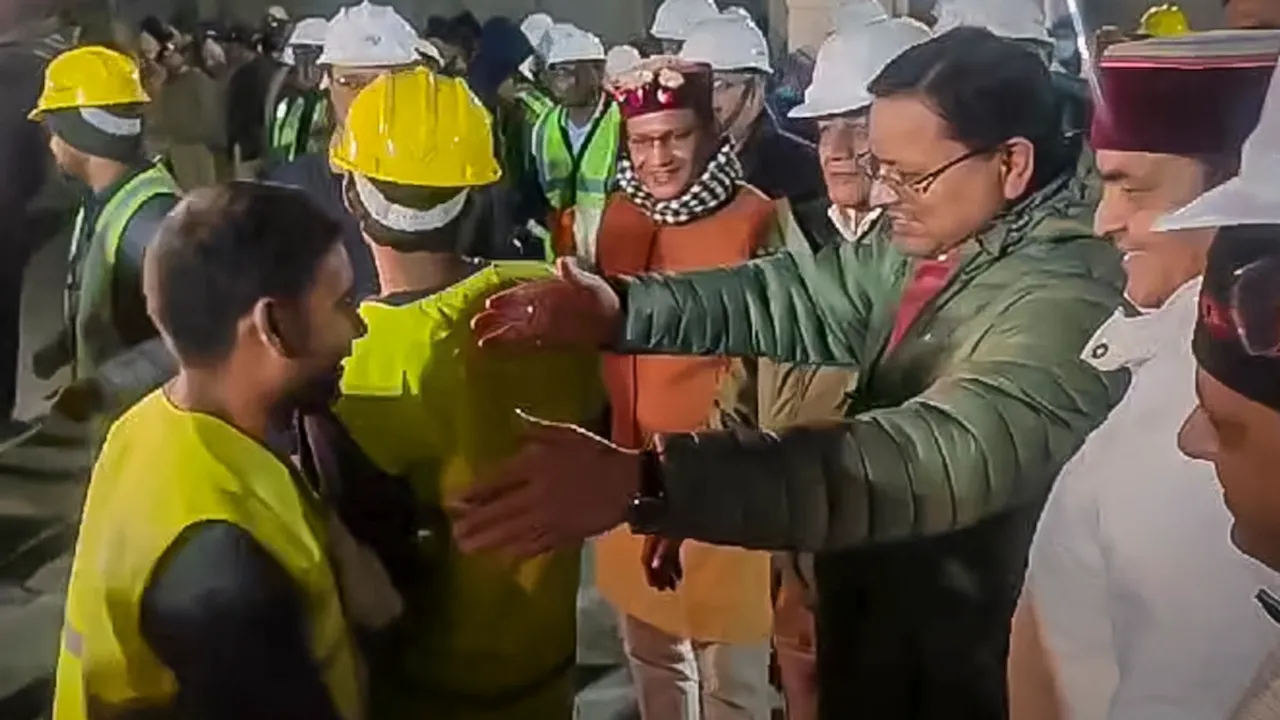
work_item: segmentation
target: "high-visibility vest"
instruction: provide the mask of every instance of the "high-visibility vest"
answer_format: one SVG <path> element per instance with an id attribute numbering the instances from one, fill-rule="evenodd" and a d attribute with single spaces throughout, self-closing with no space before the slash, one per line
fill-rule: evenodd
<path id="1" fill-rule="evenodd" d="M 308 633 L 313 659 L 343 720 L 360 720 L 364 715 L 357 658 L 327 550 L 327 533 L 320 501 L 294 471 L 264 446 L 215 416 L 178 409 L 158 390 L 130 409 L 111 429 L 90 481 L 74 557 L 57 668 L 53 716 L 58 720 L 83 720 L 130 715 L 128 710 L 154 709 L 162 716 L 180 688 L 173 673 L 147 644 L 140 628 L 141 599 L 159 560 L 186 528 L 207 521 L 229 522 L 253 536 L 294 581 L 306 616 L 298 618 Z"/>
<path id="2" fill-rule="evenodd" d="M 572 238 L 556 237 L 552 240 L 558 247 L 548 248 L 548 256 L 573 253 L 593 265 L 595 260 L 595 238 L 615 174 L 620 142 L 621 116 L 617 104 L 606 100 L 606 107 L 595 118 L 578 153 L 573 153 L 566 125 L 566 111 L 562 106 L 543 115 L 535 127 L 533 135 L 534 159 L 540 183 L 549 205 L 555 213 L 573 212 Z"/>
<path id="3" fill-rule="evenodd" d="M 556 106 L 554 101 L 539 89 L 525 86 L 517 91 L 516 98 L 524 110 L 525 116 L 531 125 Z"/>
<path id="4" fill-rule="evenodd" d="M 547 419 L 580 424 L 598 418 L 603 408 L 598 352 L 499 353 L 474 347 L 469 321 L 486 297 L 522 282 L 554 276 L 544 262 L 496 262 L 444 290 L 404 305 L 367 300 L 359 310 L 368 327 L 344 365 L 337 415 L 368 459 L 387 474 L 407 478 L 420 505 L 420 518 L 442 517 L 443 504 L 477 482 L 516 451 L 526 428 L 516 409 Z M 451 549 L 446 528 L 424 528 L 423 561 L 428 566 L 425 597 L 408 599 L 405 626 L 413 629 L 405 667 L 410 686 L 405 703 L 429 705 L 413 717 L 431 717 L 430 699 L 491 707 L 486 717 L 551 720 L 571 715 L 571 701 L 561 697 L 559 710 L 528 710 L 525 702 L 564 685 L 575 653 L 576 602 L 580 562 L 577 548 L 553 552 L 518 563 L 488 554 L 463 554 Z"/>
<path id="5" fill-rule="evenodd" d="M 82 205 L 75 221 L 70 264 L 64 302 L 66 324 L 73 330 L 73 373 L 76 378 L 91 377 L 102 363 L 126 349 L 116 328 L 113 305 L 113 282 L 123 237 L 129 222 L 142 206 L 157 196 L 180 194 L 179 186 L 162 164 L 156 163 L 127 181 L 108 199 L 94 220 L 92 228 L 85 228 L 85 210 Z"/>
<path id="6" fill-rule="evenodd" d="M 327 147 L 328 135 L 316 132 L 317 127 L 324 124 L 328 106 L 327 97 L 322 93 L 309 93 L 299 96 L 284 97 L 278 101 L 272 114 L 269 130 L 270 151 L 276 162 L 290 162 L 302 153 L 321 151 Z"/>

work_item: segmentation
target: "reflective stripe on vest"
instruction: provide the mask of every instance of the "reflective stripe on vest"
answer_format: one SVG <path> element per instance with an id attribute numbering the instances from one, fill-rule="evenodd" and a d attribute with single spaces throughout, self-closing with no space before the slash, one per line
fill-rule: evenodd
<path id="1" fill-rule="evenodd" d="M 73 369 L 75 377 L 86 377 L 93 374 L 99 364 L 124 349 L 115 327 L 112 291 L 115 267 L 123 237 L 129 222 L 141 207 L 159 195 L 179 195 L 180 190 L 169 172 L 160 164 L 156 163 L 124 184 L 107 201 L 97 216 L 92 230 L 84 233 L 84 207 L 80 209 L 75 222 L 71 262 L 66 290 L 65 303 L 67 326 L 73 329 L 74 364 Z"/>
<path id="2" fill-rule="evenodd" d="M 525 110 L 525 116 L 530 123 L 535 123 L 555 107 L 555 103 L 544 93 L 535 88 L 524 87 L 520 89 L 516 95 L 517 99 Z"/>
<path id="3" fill-rule="evenodd" d="M 141 599 L 159 560 L 188 527 L 210 521 L 231 524 L 250 534 L 282 568 L 296 589 L 312 655 L 335 706 L 343 720 L 361 720 L 364 712 L 357 657 L 327 550 L 327 529 L 321 503 L 289 466 L 262 445 L 213 416 L 182 411 L 157 390 L 132 408 L 113 426 L 96 465 L 85 503 L 67 597 L 62 644 L 57 663 L 53 718 L 77 720 L 138 715 L 170 717 L 178 683 L 170 668 L 148 647 L 140 626 Z"/>
<path id="4" fill-rule="evenodd" d="M 585 203 L 603 207 L 615 175 L 621 125 L 620 113 L 616 104 L 610 101 L 605 111 L 597 116 L 587 134 L 578 154 L 573 153 L 565 124 L 567 120 L 565 110 L 562 106 L 542 115 L 533 134 L 533 150 L 538 177 L 550 206 L 557 211 Z"/>
<path id="5" fill-rule="evenodd" d="M 323 143 L 313 149 L 311 141 L 318 119 L 323 117 L 327 109 L 327 100 L 324 96 L 314 97 L 302 96 L 281 99 L 277 104 L 270 130 L 271 148 L 280 160 L 286 162 L 294 160 L 299 154 L 324 148 Z"/>

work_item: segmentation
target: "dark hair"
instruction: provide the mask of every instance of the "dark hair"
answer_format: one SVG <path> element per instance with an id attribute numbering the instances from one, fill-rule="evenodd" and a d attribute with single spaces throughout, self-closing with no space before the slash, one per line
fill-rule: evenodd
<path id="1" fill-rule="evenodd" d="M 222 360 L 234 349 L 237 323 L 264 297 L 287 302 L 301 299 L 311 286 L 322 258 L 340 241 L 341 226 L 298 189 L 269 183 L 237 181 L 191 191 L 161 224 L 154 244 L 148 251 L 152 256 L 149 271 L 155 273 L 153 302 L 156 322 L 171 341 L 178 358 L 186 365 L 212 364 Z"/>
<path id="2" fill-rule="evenodd" d="M 1029 191 L 1039 190 L 1076 160 L 1062 129 L 1062 105 L 1045 63 L 1032 51 L 1015 41 L 1001 38 L 982 28 L 959 27 L 906 50 L 887 65 L 867 87 L 871 95 L 880 98 L 912 93 L 922 95 L 935 112 L 949 125 L 951 137 L 973 151 L 993 149 L 1015 137 L 1024 137 L 1034 145 L 1034 171 Z"/>

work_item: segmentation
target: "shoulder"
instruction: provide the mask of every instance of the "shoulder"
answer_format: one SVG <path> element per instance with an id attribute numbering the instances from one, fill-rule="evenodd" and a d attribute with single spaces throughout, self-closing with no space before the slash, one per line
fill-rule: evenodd
<path id="1" fill-rule="evenodd" d="M 187 526 L 164 552 L 151 575 L 143 596 L 143 622 L 159 633 L 180 633 L 188 630 L 207 629 L 226 624 L 239 624 L 269 613 L 283 601 L 287 603 L 293 597 L 294 589 L 286 571 L 247 530 L 228 522 L 210 521 Z"/>

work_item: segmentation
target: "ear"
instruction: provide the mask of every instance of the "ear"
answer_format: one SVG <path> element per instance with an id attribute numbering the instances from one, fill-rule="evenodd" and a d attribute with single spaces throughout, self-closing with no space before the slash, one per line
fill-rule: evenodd
<path id="1" fill-rule="evenodd" d="M 1027 138 L 1017 137 L 1011 139 L 1006 143 L 1001 162 L 1004 175 L 1004 185 L 1003 190 L 1006 199 L 1012 201 L 1022 197 L 1030 185 L 1034 171 L 1035 153 L 1034 146 Z"/>
<path id="2" fill-rule="evenodd" d="M 282 357 L 291 357 L 290 346 L 283 336 L 278 318 L 280 309 L 278 303 L 268 298 L 261 298 L 255 304 L 250 315 L 253 330 L 261 343 Z"/>

